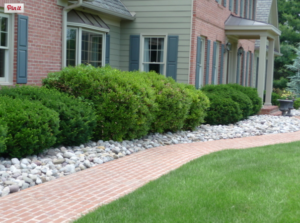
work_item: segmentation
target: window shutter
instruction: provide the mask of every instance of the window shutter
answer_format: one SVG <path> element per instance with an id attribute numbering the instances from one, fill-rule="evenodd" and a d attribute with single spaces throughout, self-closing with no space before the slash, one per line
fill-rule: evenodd
<path id="1" fill-rule="evenodd" d="M 223 6 L 226 7 L 227 5 L 227 0 L 223 0 Z"/>
<path id="2" fill-rule="evenodd" d="M 110 64 L 110 36 L 108 33 L 106 36 L 106 51 L 105 64 Z"/>
<path id="3" fill-rule="evenodd" d="M 208 84 L 209 84 L 209 71 L 210 55 L 210 42 L 212 41 L 208 40 L 207 41 L 207 48 L 206 63 L 206 79 L 205 83 Z"/>
<path id="4" fill-rule="evenodd" d="M 241 55 L 238 54 L 237 58 L 238 56 L 237 61 L 237 70 L 236 79 L 236 83 L 239 84 L 240 78 L 240 67 Z"/>
<path id="5" fill-rule="evenodd" d="M 223 82 L 223 69 L 224 65 L 223 67 L 224 61 L 224 54 L 225 46 L 223 43 L 221 46 L 221 54 L 220 69 L 220 75 L 219 84 L 222 84 Z"/>
<path id="6" fill-rule="evenodd" d="M 200 71 L 201 55 L 201 37 L 197 37 L 197 45 L 196 62 L 196 70 L 195 81 L 195 85 L 196 89 L 199 89 L 200 87 Z"/>
<path id="7" fill-rule="evenodd" d="M 168 36 L 168 40 L 167 59 L 167 63 L 166 76 L 168 77 L 172 77 L 176 82 L 177 76 L 177 69 L 178 51 L 178 45 L 179 37 L 177 36 Z"/>
<path id="8" fill-rule="evenodd" d="M 256 0 L 253 0 L 253 20 L 256 20 Z"/>
<path id="9" fill-rule="evenodd" d="M 238 0 L 235 0 L 235 4 L 236 2 L 235 7 L 235 13 L 238 14 Z"/>
<path id="10" fill-rule="evenodd" d="M 229 0 L 229 10 L 232 11 L 233 11 L 232 8 L 233 8 L 232 5 L 233 1 L 232 3 L 233 0 Z"/>
<path id="11" fill-rule="evenodd" d="M 244 18 L 248 18 L 248 0 L 245 0 L 245 7 L 244 12 L 245 10 L 244 17 Z"/>
<path id="12" fill-rule="evenodd" d="M 250 0 L 249 5 L 249 19 L 252 19 L 253 12 L 252 14 L 252 9 L 253 5 L 252 7 L 253 0 Z"/>
<path id="13" fill-rule="evenodd" d="M 245 51 L 243 51 L 242 56 L 242 61 L 241 59 L 242 63 L 241 67 L 242 69 L 242 80 L 241 81 L 243 86 L 245 86 L 244 81 L 245 83 Z"/>
<path id="14" fill-rule="evenodd" d="M 213 42 L 213 57 L 212 72 L 212 84 L 216 83 L 215 82 L 216 76 L 215 78 L 216 64 L 216 54 L 217 42 Z"/>
<path id="15" fill-rule="evenodd" d="M 244 9 L 243 11 L 244 7 L 244 3 L 243 5 L 244 1 L 245 0 L 241 0 L 240 7 L 240 17 L 244 17 L 243 13 Z"/>
<path id="16" fill-rule="evenodd" d="M 129 61 L 129 71 L 139 70 L 140 52 L 140 35 L 131 35 L 130 38 L 130 44 Z"/>
<path id="17" fill-rule="evenodd" d="M 18 34 L 17 53 L 17 84 L 26 84 L 27 82 L 27 74 L 28 54 L 28 16 L 20 15 L 18 15 Z"/>
<path id="18" fill-rule="evenodd" d="M 250 70 L 249 74 L 250 78 L 250 82 L 249 86 L 252 87 L 253 76 L 252 72 L 253 60 L 253 55 L 251 51 L 250 53 Z"/>
<path id="19" fill-rule="evenodd" d="M 246 65 L 246 75 L 245 86 L 248 86 L 249 81 L 248 77 L 249 71 L 249 52 L 247 52 Z"/>

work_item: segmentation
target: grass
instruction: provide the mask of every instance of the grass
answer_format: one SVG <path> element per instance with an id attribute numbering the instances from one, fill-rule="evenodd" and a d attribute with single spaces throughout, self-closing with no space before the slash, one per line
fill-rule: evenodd
<path id="1" fill-rule="evenodd" d="M 193 161 L 170 173 L 148 184 L 134 192 L 96 210 L 75 221 L 77 223 L 99 223 L 103 222 L 114 223 L 175 223 L 179 222 L 190 223 L 214 223 L 221 222 L 236 223 L 247 222 L 255 223 L 275 222 L 289 223 L 300 222 L 300 142 L 280 144 L 243 150 L 226 150 L 210 154 Z"/>

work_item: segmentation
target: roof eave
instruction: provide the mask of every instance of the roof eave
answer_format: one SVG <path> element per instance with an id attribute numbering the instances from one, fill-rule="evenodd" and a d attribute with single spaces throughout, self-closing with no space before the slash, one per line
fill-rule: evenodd
<path id="1" fill-rule="evenodd" d="M 225 30 L 244 31 L 254 30 L 263 31 L 269 31 L 273 32 L 276 36 L 280 36 L 281 35 L 281 31 L 272 25 L 257 25 L 245 26 L 241 26 L 238 25 L 234 26 L 225 26 Z"/>
<path id="2" fill-rule="evenodd" d="M 106 9 L 92 5 L 85 3 L 83 3 L 82 6 L 83 7 L 95 10 L 99 12 L 105 13 L 111 15 L 124 19 L 129 20 L 135 20 L 135 16 L 129 16 L 116 12 Z"/>

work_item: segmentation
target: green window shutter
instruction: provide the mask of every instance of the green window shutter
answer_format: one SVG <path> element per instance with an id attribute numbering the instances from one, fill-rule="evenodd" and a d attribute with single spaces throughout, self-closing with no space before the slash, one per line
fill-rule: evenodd
<path id="1" fill-rule="evenodd" d="M 223 67 L 224 61 L 224 56 L 225 46 L 223 43 L 221 46 L 221 54 L 220 58 L 221 56 L 220 67 L 220 71 L 219 84 L 222 84 L 223 82 L 223 73 L 224 71 L 223 72 L 224 67 L 223 69 L 224 65 Z"/>
<path id="2" fill-rule="evenodd" d="M 236 4 L 235 5 L 235 13 L 238 14 L 238 0 L 234 0 Z"/>
<path id="3" fill-rule="evenodd" d="M 196 68 L 195 81 L 195 85 L 196 89 L 199 89 L 200 87 L 200 71 L 201 55 L 201 37 L 197 37 L 197 45 L 196 62 Z"/>
<path id="4" fill-rule="evenodd" d="M 226 7 L 227 5 L 227 0 L 223 0 L 223 6 Z"/>
<path id="5" fill-rule="evenodd" d="M 18 15 L 18 29 L 17 56 L 17 84 L 26 84 L 27 82 L 27 76 L 28 56 L 28 16 L 20 15 Z"/>
<path id="6" fill-rule="evenodd" d="M 244 7 L 244 0 L 241 0 L 240 7 L 240 16 L 243 17 L 244 17 L 243 15 L 244 9 L 243 11 Z"/>
<path id="7" fill-rule="evenodd" d="M 139 70 L 140 52 L 140 35 L 131 35 L 130 38 L 130 44 L 129 61 L 129 71 Z"/>
<path id="8" fill-rule="evenodd" d="M 213 42 L 213 56 L 212 71 L 212 84 L 216 83 L 215 82 L 216 77 L 217 78 L 215 74 L 216 68 L 215 70 L 216 66 L 216 54 L 217 46 L 217 42 Z"/>
<path id="9" fill-rule="evenodd" d="M 166 76 L 168 77 L 172 77 L 176 82 L 177 78 L 177 68 L 178 52 L 178 48 L 179 36 L 168 36 L 168 40 L 167 59 L 167 65 Z"/>
<path id="10" fill-rule="evenodd" d="M 105 64 L 110 64 L 110 35 L 108 34 L 106 34 L 106 53 L 105 60 Z"/>
<path id="11" fill-rule="evenodd" d="M 233 8 L 233 0 L 229 0 L 229 10 L 232 11 L 234 10 L 232 10 Z"/>
<path id="12" fill-rule="evenodd" d="M 245 6 L 244 13 L 245 11 L 244 15 L 244 18 L 248 18 L 248 0 L 245 0 Z"/>
<path id="13" fill-rule="evenodd" d="M 209 71 L 210 55 L 210 42 L 212 41 L 208 40 L 207 41 L 207 47 L 206 62 L 206 79 L 205 83 L 208 84 L 209 84 Z"/>
<path id="14" fill-rule="evenodd" d="M 247 52 L 246 65 L 246 73 L 245 86 L 248 86 L 249 82 L 249 77 L 248 79 L 249 71 L 249 52 Z"/>

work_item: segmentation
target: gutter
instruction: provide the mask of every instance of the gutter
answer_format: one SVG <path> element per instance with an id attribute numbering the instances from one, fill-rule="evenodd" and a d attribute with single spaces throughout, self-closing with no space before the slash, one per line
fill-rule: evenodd
<path id="1" fill-rule="evenodd" d="M 68 11 L 69 11 L 75 8 L 81 7 L 83 3 L 83 0 L 78 0 L 78 2 L 72 5 L 66 6 L 63 8 L 62 13 L 62 70 L 65 66 L 66 68 L 66 38 L 67 20 L 67 15 Z"/>

